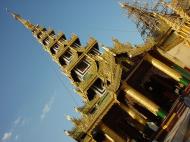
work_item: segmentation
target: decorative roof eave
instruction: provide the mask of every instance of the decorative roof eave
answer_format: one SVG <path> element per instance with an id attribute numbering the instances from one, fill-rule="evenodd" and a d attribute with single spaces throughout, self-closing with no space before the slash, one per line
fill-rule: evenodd
<path id="1" fill-rule="evenodd" d="M 148 38 L 146 42 L 144 44 L 136 45 L 136 47 L 132 47 L 132 45 L 130 43 L 124 44 L 121 43 L 116 39 L 113 40 L 114 44 L 114 48 L 110 49 L 113 52 L 117 55 L 118 54 L 127 53 L 130 58 L 134 57 L 150 50 L 155 44 L 155 43 L 154 39 L 150 38 Z"/>
<path id="2" fill-rule="evenodd" d="M 80 107 L 76 108 L 77 111 L 82 113 L 83 114 L 88 114 L 88 113 L 95 105 L 100 98 L 98 97 L 95 98 L 91 101 L 87 101 L 85 105 Z"/>
<path id="3" fill-rule="evenodd" d="M 118 103 L 117 99 L 116 98 L 116 94 L 109 92 L 111 93 L 104 96 L 99 99 L 100 106 L 98 106 L 96 112 L 93 114 L 89 114 L 88 117 L 84 117 L 80 120 L 80 124 L 75 127 L 72 131 L 69 131 L 69 136 L 70 136 L 76 139 L 79 139 L 80 135 L 80 133 L 86 133 L 90 134 L 93 129 L 97 126 L 102 119 L 107 113 L 114 103 Z"/>

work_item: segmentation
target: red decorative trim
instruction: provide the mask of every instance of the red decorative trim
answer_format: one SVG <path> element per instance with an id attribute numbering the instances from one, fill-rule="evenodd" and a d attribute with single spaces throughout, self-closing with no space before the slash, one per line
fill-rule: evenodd
<path id="1" fill-rule="evenodd" d="M 190 68 L 186 67 L 183 68 L 190 72 Z"/>

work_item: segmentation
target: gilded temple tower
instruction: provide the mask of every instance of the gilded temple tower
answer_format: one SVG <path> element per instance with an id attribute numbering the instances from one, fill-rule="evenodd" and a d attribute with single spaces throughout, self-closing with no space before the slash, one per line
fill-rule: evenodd
<path id="1" fill-rule="evenodd" d="M 188 69 L 190 65 L 182 62 L 183 60 L 178 59 L 168 52 L 180 44 L 188 41 L 188 35 L 183 38 L 180 34 L 180 30 L 176 30 L 174 26 L 167 20 L 170 16 L 171 20 L 174 16 L 169 14 L 166 10 L 158 11 L 155 7 L 151 9 L 147 9 L 136 4 L 122 3 L 122 8 L 127 9 L 130 16 L 135 22 L 146 43 L 134 46 L 128 43 L 124 44 L 113 38 L 113 48 L 101 47 L 94 38 L 90 38 L 86 45 L 81 45 L 80 41 L 77 35 L 72 35 L 71 39 L 67 39 L 63 33 L 56 34 L 53 29 L 47 29 L 38 25 L 34 25 L 15 13 L 11 13 L 12 16 L 30 30 L 39 43 L 42 44 L 44 50 L 48 52 L 54 61 L 58 64 L 65 75 L 69 78 L 71 82 L 76 88 L 76 92 L 81 96 L 84 101 L 84 105 L 74 109 L 81 114 L 81 118 L 74 118 L 67 116 L 68 120 L 72 121 L 74 128 L 64 133 L 79 142 L 133 142 L 131 141 L 141 142 L 164 141 L 169 139 L 172 133 L 176 133 L 176 125 L 187 110 L 187 108 L 182 99 L 184 96 L 189 94 L 190 82 L 190 73 Z M 181 9 L 176 9 L 172 4 L 161 1 L 157 5 L 162 5 L 167 8 L 171 8 L 176 14 L 175 16 L 182 17 L 187 21 L 180 27 L 182 31 L 188 30 L 188 13 Z M 104 48 L 104 53 L 99 52 L 99 48 Z"/>

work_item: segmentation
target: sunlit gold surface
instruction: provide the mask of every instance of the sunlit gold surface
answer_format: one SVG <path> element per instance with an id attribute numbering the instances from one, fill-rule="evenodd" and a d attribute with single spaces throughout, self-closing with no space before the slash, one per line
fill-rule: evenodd
<path id="1" fill-rule="evenodd" d="M 125 140 L 121 137 L 115 132 L 104 124 L 105 123 L 102 123 L 98 126 L 100 126 L 100 129 L 112 139 L 114 139 L 115 142 L 125 142 L 128 140 Z"/>
<path id="2" fill-rule="evenodd" d="M 151 56 L 152 55 L 147 54 L 144 59 L 151 63 L 153 66 L 163 72 L 177 81 L 181 81 L 179 80 L 183 77 L 179 74 L 181 73 L 179 73 L 165 64 Z"/>
<path id="3" fill-rule="evenodd" d="M 154 114 L 157 115 L 157 111 L 158 112 L 160 107 L 150 100 L 134 89 L 130 86 L 126 84 L 125 85 L 124 90 L 126 93 L 126 97 L 129 96 L 133 99 L 138 103 L 147 109 Z"/>
<path id="4" fill-rule="evenodd" d="M 144 125 L 145 125 L 147 121 L 146 120 L 146 119 L 141 116 L 140 113 L 136 112 L 138 111 L 133 108 L 127 106 L 121 103 L 120 102 L 120 107 L 128 113 L 132 118 L 136 120 L 140 123 Z"/>

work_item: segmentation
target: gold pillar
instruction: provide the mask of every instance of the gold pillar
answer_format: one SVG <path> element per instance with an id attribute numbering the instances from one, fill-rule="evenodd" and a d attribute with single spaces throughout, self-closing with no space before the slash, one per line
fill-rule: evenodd
<path id="1" fill-rule="evenodd" d="M 125 105 L 121 103 L 119 104 L 121 108 L 127 112 L 132 118 L 141 124 L 144 125 L 146 124 L 147 120 L 142 116 L 141 115 L 138 111 L 131 107 Z"/>
<path id="2" fill-rule="evenodd" d="M 123 87 L 124 87 L 124 91 L 126 92 L 126 96 L 125 97 L 129 96 L 130 97 L 145 108 L 157 116 L 161 117 L 163 119 L 165 116 L 165 114 L 158 105 L 153 102 L 137 91 L 127 84 L 125 83 Z"/>
<path id="3" fill-rule="evenodd" d="M 109 135 L 105 134 L 104 134 L 106 138 L 107 139 L 103 141 L 105 142 L 115 142 Z"/>
<path id="4" fill-rule="evenodd" d="M 108 127 L 103 123 L 102 122 L 99 126 L 102 131 L 110 138 L 108 139 L 112 139 L 113 141 L 114 142 L 126 142 L 128 141 L 124 139 L 119 135 L 111 129 Z"/>
<path id="5" fill-rule="evenodd" d="M 143 58 L 150 63 L 156 68 L 163 72 L 175 80 L 186 86 L 188 86 L 190 82 L 190 81 L 183 77 L 180 73 L 168 66 L 157 59 L 148 54 Z"/>
<path id="6" fill-rule="evenodd" d="M 156 68 L 163 72 L 177 81 L 180 81 L 180 77 L 181 78 L 183 77 L 179 74 L 181 73 L 179 73 L 165 64 L 151 56 L 152 55 L 147 54 L 144 59 L 148 61 L 150 63 Z"/>

